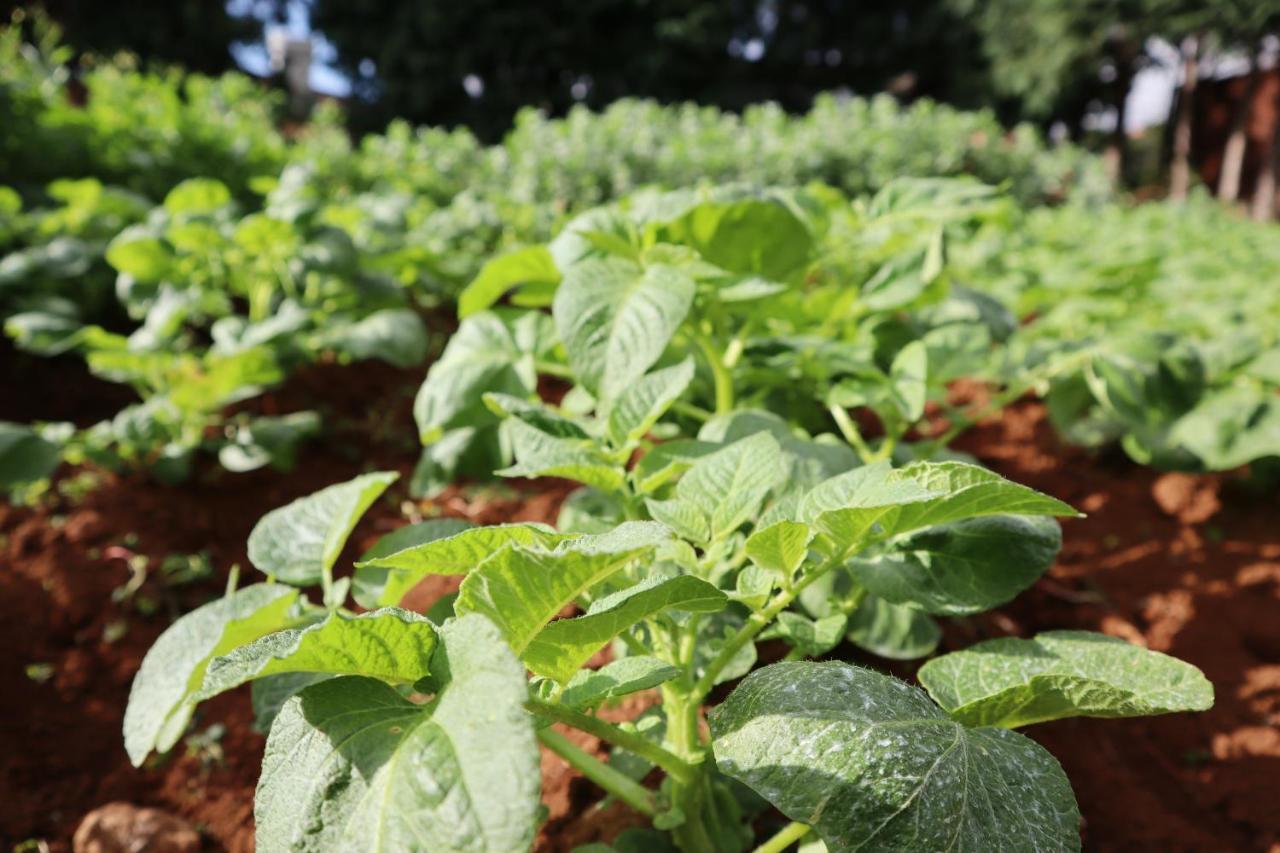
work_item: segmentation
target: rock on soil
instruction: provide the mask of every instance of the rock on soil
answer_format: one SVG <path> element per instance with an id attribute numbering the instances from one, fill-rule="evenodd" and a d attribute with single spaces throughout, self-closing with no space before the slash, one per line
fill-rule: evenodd
<path id="1" fill-rule="evenodd" d="M 200 849 L 201 841 L 199 834 L 184 820 L 155 808 L 140 808 L 129 803 L 115 802 L 98 808 L 86 815 L 75 832 L 73 846 L 75 853 L 194 853 Z"/>

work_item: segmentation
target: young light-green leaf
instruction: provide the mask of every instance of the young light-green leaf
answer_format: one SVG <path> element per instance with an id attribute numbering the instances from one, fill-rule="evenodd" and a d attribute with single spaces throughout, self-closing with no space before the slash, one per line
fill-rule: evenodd
<path id="1" fill-rule="evenodd" d="M 626 446 L 641 440 L 685 390 L 694 377 L 694 364 L 691 357 L 673 366 L 655 371 L 646 375 L 625 389 L 609 411 L 607 427 L 609 437 L 616 446 Z"/>
<path id="2" fill-rule="evenodd" d="M 523 707 L 528 693 L 523 670 L 494 627 L 481 617 L 471 615 L 445 625 L 431 667 L 441 686 L 434 701 L 424 706 L 408 701 L 388 685 L 374 679 L 344 675 L 309 687 L 287 702 L 271 728 L 255 802 L 257 848 L 265 853 L 288 850 L 451 851 L 512 851 L 529 849 L 536 829 L 540 790 L 539 757 L 532 720 Z"/>
<path id="3" fill-rule="evenodd" d="M 710 537 L 714 539 L 733 532 L 755 513 L 773 488 L 781 482 L 785 472 L 778 442 L 768 432 L 759 432 L 699 460 L 685 473 L 675 487 L 678 499 L 698 508 L 708 520 Z"/>
<path id="4" fill-rule="evenodd" d="M 589 439 L 560 437 L 544 432 L 516 417 L 512 417 L 503 422 L 503 430 L 510 441 L 515 458 L 515 464 L 494 473 L 507 477 L 560 477 L 573 480 L 607 492 L 617 490 L 624 482 L 626 474 L 621 465 L 615 464 L 596 448 Z"/>
<path id="5" fill-rule="evenodd" d="M 436 645 L 436 630 L 426 617 L 394 607 L 352 616 L 332 613 L 320 622 L 301 629 L 291 629 L 271 634 L 213 659 L 206 670 L 202 687 L 195 700 L 201 701 L 254 679 L 278 674 L 299 672 L 366 676 L 392 683 L 413 683 L 427 674 L 431 655 Z"/>
<path id="6" fill-rule="evenodd" d="M 929 613 L 952 616 L 974 614 L 1007 602 L 1027 588 L 1049 568 L 1061 547 L 1061 530 L 1054 518 L 1003 515 L 968 519 L 915 532 L 892 546 L 886 553 L 873 559 L 856 561 L 851 565 L 859 582 L 871 592 L 892 603 L 912 606 Z"/>
<path id="7" fill-rule="evenodd" d="M 124 718 L 124 736 L 126 749 L 133 764 L 138 767 L 152 750 L 168 751 L 183 734 L 196 702 L 194 696 L 201 686 L 210 661 L 226 652 L 291 625 L 290 610 L 298 598 L 298 591 L 284 585 L 258 584 L 246 587 L 226 597 L 206 604 L 181 617 L 165 631 L 147 653 L 134 679 Z"/>
<path id="8" fill-rule="evenodd" d="M 509 544 L 550 546 L 571 537 L 556 533 L 548 527 L 538 524 L 507 524 L 473 528 L 465 524 L 460 528 L 452 519 L 423 523 L 433 525 L 433 529 L 423 532 L 431 537 L 389 554 L 372 556 L 357 563 L 353 586 L 356 601 L 366 607 L 397 606 L 405 595 L 424 578 L 430 575 L 459 575 L 468 573 L 503 547 Z"/>
<path id="9" fill-rule="evenodd" d="M 562 683 L 568 682 L 591 657 L 614 638 L 640 621 L 667 609 L 704 613 L 717 611 L 727 605 L 728 599 L 724 593 L 706 581 L 688 574 L 666 579 L 657 577 L 597 600 L 582 616 L 554 621 L 544 627 L 529 643 L 521 657 L 531 671 Z"/>
<path id="10" fill-rule="evenodd" d="M 605 534 L 587 535 L 564 541 L 552 548 L 510 545 L 494 554 L 464 579 L 455 606 L 457 614 L 481 613 L 497 624 L 511 646 L 519 656 L 543 628 L 570 602 L 632 561 L 652 553 L 655 547 L 670 537 L 669 529 L 655 522 L 627 522 Z"/>
<path id="11" fill-rule="evenodd" d="M 1054 757 L 1029 739 L 1004 729 L 970 729 L 952 720 L 921 691 L 886 675 L 844 663 L 780 663 L 752 673 L 710 716 L 714 755 L 721 771 L 751 787 L 790 819 L 811 825 L 833 853 L 861 850 L 1079 850 L 1079 815 L 1070 785 Z"/>
<path id="12" fill-rule="evenodd" d="M 655 265 L 644 268 L 631 261 L 613 257 L 581 261 L 569 269 L 553 301 L 553 315 L 576 378 L 598 398 L 607 401 L 615 400 L 660 357 L 692 305 L 696 282 L 672 266 Z"/>
<path id="13" fill-rule="evenodd" d="M 745 545 L 746 553 L 757 566 L 779 574 L 790 579 L 805 559 L 813 533 L 808 525 L 796 521 L 781 520 L 755 531 L 747 539 Z"/>
<path id="14" fill-rule="evenodd" d="M 917 675 L 928 691 L 957 721 L 970 726 L 1015 727 L 1072 716 L 1123 717 L 1208 709 L 1214 701 L 1213 685 L 1193 665 L 1106 635 L 1077 631 L 1053 631 L 1028 639 L 1008 638 L 988 641 L 932 660 Z"/>
<path id="15" fill-rule="evenodd" d="M 569 682 L 560 698 L 561 703 L 576 708 L 592 707 L 608 700 L 657 686 L 679 676 L 681 670 L 658 658 L 647 656 L 630 656 L 615 660 L 596 670 L 580 670 Z"/>
<path id="16" fill-rule="evenodd" d="M 317 583 L 333 565 L 360 517 L 398 476 L 395 472 L 379 472 L 359 476 L 347 482 L 331 486 L 272 511 L 262 518 L 251 531 L 248 542 L 249 560 L 262 572 L 284 582 L 300 586 Z"/>

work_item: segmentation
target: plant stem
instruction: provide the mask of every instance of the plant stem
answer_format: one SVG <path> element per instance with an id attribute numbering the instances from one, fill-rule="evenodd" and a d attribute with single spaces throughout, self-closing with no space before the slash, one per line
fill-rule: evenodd
<path id="1" fill-rule="evenodd" d="M 543 360 L 539 360 L 535 362 L 535 372 L 562 379 L 573 379 L 574 375 L 572 370 L 566 366 Z"/>
<path id="2" fill-rule="evenodd" d="M 811 826 L 798 822 L 792 822 L 762 844 L 755 848 L 754 853 L 781 853 L 794 843 L 802 839 L 811 831 Z"/>
<path id="3" fill-rule="evenodd" d="M 715 346 L 709 339 L 700 333 L 694 333 L 691 338 L 707 362 L 712 372 L 715 396 L 715 414 L 720 415 L 726 414 L 732 410 L 734 405 L 734 396 L 731 376 Z"/>
<path id="4" fill-rule="evenodd" d="M 864 441 L 856 427 L 843 407 L 831 404 L 828 409 L 845 440 L 855 449 L 864 464 L 868 464 L 873 461 L 875 455 Z"/>
<path id="5" fill-rule="evenodd" d="M 560 722 L 578 729 L 635 754 L 666 771 L 672 778 L 691 781 L 695 772 L 693 765 L 669 751 L 639 735 L 624 730 L 597 717 L 562 706 L 531 698 L 526 704 L 526 708 L 535 714 L 555 722 Z"/>
<path id="6" fill-rule="evenodd" d="M 652 792 L 623 774 L 580 749 L 560 733 L 548 727 L 540 730 L 537 736 L 542 743 L 589 779 L 636 811 L 651 818 L 656 814 Z"/>
<path id="7" fill-rule="evenodd" d="M 830 558 L 808 573 L 797 583 L 790 588 L 779 592 L 767 606 L 751 615 L 743 626 L 722 648 L 720 652 L 708 666 L 694 688 L 693 695 L 696 702 L 700 703 L 714 686 L 716 677 L 741 649 L 774 620 L 799 594 L 802 590 L 834 568 L 844 562 L 848 554 L 847 549 Z"/>
<path id="8" fill-rule="evenodd" d="M 684 853 L 698 853 L 715 850 L 704 820 L 703 813 L 708 792 L 708 777 L 701 762 L 703 755 L 702 745 L 699 740 L 698 717 L 700 702 L 675 683 L 663 684 L 663 707 L 667 716 L 667 737 L 676 753 L 687 760 L 697 757 L 700 761 L 691 780 L 681 780 L 673 777 L 670 792 L 672 807 L 683 813 L 684 822 L 672 830 L 673 840 Z"/>
<path id="9" fill-rule="evenodd" d="M 692 404 L 682 401 L 675 401 L 672 406 L 673 410 L 701 421 L 707 421 L 714 417 L 714 413 Z"/>

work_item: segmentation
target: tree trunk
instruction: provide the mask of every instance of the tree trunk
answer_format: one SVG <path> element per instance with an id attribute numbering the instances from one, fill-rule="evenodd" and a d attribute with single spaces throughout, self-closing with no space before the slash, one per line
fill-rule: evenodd
<path id="1" fill-rule="evenodd" d="M 1276 97 L 1276 117 L 1272 124 L 1272 135 L 1269 154 L 1265 159 L 1258 176 L 1251 205 L 1251 216 L 1254 220 L 1263 221 L 1271 219 L 1275 213 L 1277 190 L 1277 183 L 1280 179 L 1280 90 Z"/>
<path id="2" fill-rule="evenodd" d="M 1113 186 L 1118 188 L 1123 184 L 1127 168 L 1128 154 L 1127 135 L 1125 125 L 1127 110 L 1127 99 L 1134 74 L 1134 61 L 1129 55 L 1116 59 L 1117 73 L 1113 88 L 1113 104 L 1116 116 L 1116 123 L 1104 152 L 1104 164 Z"/>
<path id="3" fill-rule="evenodd" d="M 1190 184 L 1190 158 L 1192 143 L 1192 130 L 1194 98 L 1198 83 L 1198 68 L 1202 37 L 1197 35 L 1184 40 L 1181 51 L 1183 64 L 1183 82 L 1178 98 L 1178 107 L 1174 133 L 1170 175 L 1169 197 L 1180 202 L 1186 199 Z"/>
<path id="4" fill-rule="evenodd" d="M 1234 202 L 1239 196 L 1241 177 L 1248 139 L 1247 135 L 1249 118 L 1260 75 L 1258 65 L 1258 50 L 1254 45 L 1251 49 L 1249 69 L 1245 91 L 1234 106 L 1230 134 L 1224 148 L 1221 172 L 1218 185 L 1218 198 L 1225 202 Z"/>

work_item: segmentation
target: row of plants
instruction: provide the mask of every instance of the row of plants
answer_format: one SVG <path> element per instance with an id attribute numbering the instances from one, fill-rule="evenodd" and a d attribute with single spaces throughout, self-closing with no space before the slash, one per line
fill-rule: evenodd
<path id="1" fill-rule="evenodd" d="M 652 824 L 596 849 L 729 851 L 779 851 L 814 836 L 814 849 L 1080 849 L 1079 813 L 1068 781 L 1051 755 L 1013 729 L 1070 716 L 1117 717 L 1208 709 L 1214 689 L 1194 666 L 1104 635 L 1070 631 L 991 641 L 933 658 L 918 671 L 922 689 L 871 669 L 824 658 L 845 639 L 881 657 L 912 660 L 933 654 L 941 636 L 934 618 L 972 615 L 1008 602 L 1048 569 L 1062 544 L 1057 518 L 1076 514 L 1069 506 L 907 436 L 908 429 L 948 365 L 989 356 L 999 304 L 950 284 L 945 268 L 948 222 L 997 219 L 1006 202 L 978 183 L 906 182 L 859 208 L 816 193 L 736 187 L 643 194 L 581 215 L 552 244 L 497 258 L 460 298 L 465 320 L 424 383 L 416 413 L 423 440 L 493 464 L 501 477 L 563 477 L 580 483 L 553 528 L 532 523 L 479 527 L 444 518 L 408 525 L 377 541 L 347 574 L 334 568 L 356 522 L 397 477 L 374 471 L 273 510 L 250 533 L 249 559 L 266 578 L 178 619 L 147 656 L 135 680 L 125 721 L 125 744 L 136 765 L 179 741 L 198 702 L 250 681 L 267 744 L 254 809 L 260 849 L 528 850 L 541 821 L 539 743 Z M 462 586 L 421 616 L 399 606 L 422 579 L 458 575 Z M 661 699 L 625 723 L 608 722 L 595 712 L 622 696 L 655 689 Z M 867 405 L 887 427 L 877 440 L 860 435 L 844 409 Z M 552 724 L 579 729 L 611 745 L 607 761 L 584 752 Z M 785 659 L 757 669 L 759 642 L 781 641 Z M 826 412 L 843 435 L 809 433 L 813 411 Z M 861 267 L 872 271 L 861 290 L 841 285 Z M 874 302 L 851 322 L 838 303 Z M 827 238 L 845 251 L 819 255 Z"/>
<path id="2" fill-rule="evenodd" d="M 410 311 L 450 302 L 496 250 L 550 239 L 572 215 L 650 184 L 676 186 L 699 176 L 791 185 L 820 180 L 852 192 L 871 191 L 904 171 L 938 175 L 975 171 L 1037 202 L 1100 187 L 1094 162 L 1072 148 L 1047 149 L 1029 129 L 1006 135 L 988 114 L 958 112 L 924 102 L 905 109 L 888 100 L 822 98 L 808 115 L 791 118 L 770 107 L 752 108 L 741 117 L 707 109 L 623 101 L 600 115 L 580 110 L 559 121 L 526 112 L 503 145 L 486 148 L 465 130 L 412 129 L 401 123 L 353 145 L 325 109 L 291 141 L 273 127 L 276 96 L 241 75 L 219 78 L 133 70 L 128 59 L 72 67 L 54 29 L 37 16 L 0 33 L 0 113 L 7 130 L 0 153 L 0 322 L 18 348 L 43 356 L 74 354 L 102 378 L 130 385 L 141 402 L 81 432 L 65 424 L 5 425 L 3 487 L 12 488 L 48 472 L 59 457 L 150 469 L 166 481 L 184 478 L 197 451 L 210 450 L 231 470 L 290 463 L 297 443 L 318 428 L 315 415 L 227 420 L 222 410 L 282 380 L 296 365 L 319 358 L 382 358 L 400 366 L 418 362 L 428 349 L 422 327 Z"/>

